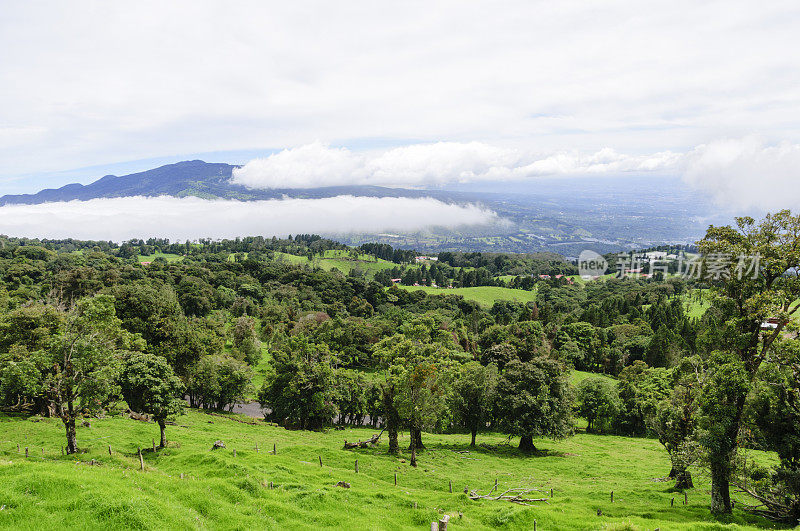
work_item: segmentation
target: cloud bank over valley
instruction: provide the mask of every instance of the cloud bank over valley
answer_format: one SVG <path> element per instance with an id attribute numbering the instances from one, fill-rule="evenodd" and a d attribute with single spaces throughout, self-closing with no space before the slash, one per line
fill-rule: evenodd
<path id="1" fill-rule="evenodd" d="M 417 231 L 432 227 L 454 228 L 502 221 L 495 212 L 474 204 L 459 205 L 447 203 L 430 198 L 389 198 L 342 196 L 319 199 L 289 199 L 260 201 L 206 200 L 192 197 L 181 198 L 163 196 L 110 198 L 28 205 L 11 205 L 0 207 L 0 225 L 3 233 L 16 236 L 47 238 L 70 238 L 121 241 L 133 238 L 166 237 L 175 240 L 194 240 L 200 238 L 230 238 L 246 235 L 283 236 L 300 233 L 339 234 L 358 232 Z"/>

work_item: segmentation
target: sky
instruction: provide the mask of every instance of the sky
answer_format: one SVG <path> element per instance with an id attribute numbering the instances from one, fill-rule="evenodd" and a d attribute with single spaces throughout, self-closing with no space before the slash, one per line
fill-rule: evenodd
<path id="1" fill-rule="evenodd" d="M 496 181 L 499 189 L 510 180 L 565 175 L 672 175 L 728 204 L 743 208 L 800 207 L 800 187 L 794 186 L 800 153 L 800 6 L 796 1 L 532 2 L 281 2 L 73 2 L 0 0 L 0 195 L 94 180 L 107 173 L 123 174 L 189 158 L 243 164 L 235 179 L 255 187 L 325 183 L 378 183 L 425 187 L 457 182 Z M 753 193 L 754 182 L 765 190 L 789 186 L 786 194 Z"/>

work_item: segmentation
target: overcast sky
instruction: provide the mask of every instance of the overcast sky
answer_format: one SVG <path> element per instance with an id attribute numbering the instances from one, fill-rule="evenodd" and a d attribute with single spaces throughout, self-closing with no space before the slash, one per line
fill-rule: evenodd
<path id="1" fill-rule="evenodd" d="M 227 2 L 20 2 L 0 0 L 0 194 L 94 179 L 110 171 L 118 174 L 187 158 L 244 163 L 256 158 L 237 179 L 258 186 L 268 186 L 277 166 L 293 184 L 311 180 L 419 184 L 577 173 L 671 173 L 727 198 L 749 184 L 754 170 L 763 178 L 793 183 L 800 142 L 800 12 L 797 1 L 533 2 Z M 747 172 L 728 182 L 727 171 L 744 158 Z M 336 163 L 322 176 L 307 171 L 321 160 Z"/>

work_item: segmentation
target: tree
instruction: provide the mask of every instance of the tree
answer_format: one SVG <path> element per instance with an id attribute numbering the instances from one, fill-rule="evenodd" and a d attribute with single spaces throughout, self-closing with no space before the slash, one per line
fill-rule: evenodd
<path id="1" fill-rule="evenodd" d="M 188 377 L 189 382 L 188 389 L 190 400 L 193 406 L 216 409 L 232 408 L 236 403 L 244 401 L 251 391 L 252 369 L 244 362 L 225 355 L 209 355 L 202 358 L 193 368 Z"/>
<path id="2" fill-rule="evenodd" d="M 311 343 L 303 336 L 295 336 L 290 338 L 286 345 L 273 353 L 272 367 L 258 396 L 259 401 L 263 407 L 271 409 L 270 417 L 281 422 L 287 422 L 302 429 L 319 429 L 332 422 L 337 410 L 335 403 L 336 397 L 336 381 L 333 366 L 333 357 L 327 345 Z"/>
<path id="3" fill-rule="evenodd" d="M 115 315 L 114 298 L 107 295 L 98 295 L 90 298 L 83 299 L 67 314 L 63 328 L 52 339 L 46 352 L 49 371 L 44 381 L 46 391 L 65 427 L 67 442 L 66 450 L 68 454 L 77 453 L 76 418 L 82 412 L 91 412 L 101 409 L 116 392 L 116 384 L 119 368 L 119 351 L 134 346 L 131 338 L 122 332 L 120 320 Z"/>
<path id="4" fill-rule="evenodd" d="M 698 441 L 705 449 L 712 480 L 711 491 L 711 510 L 718 513 L 730 512 L 730 481 L 737 447 L 743 404 L 751 385 L 751 378 L 746 365 L 735 353 L 715 352 L 709 360 L 708 374 L 699 398 Z"/>
<path id="5" fill-rule="evenodd" d="M 120 379 L 120 387 L 124 398 L 130 408 L 135 411 L 151 415 L 160 428 L 160 444 L 162 448 L 166 447 L 166 420 L 170 417 L 181 413 L 184 405 L 183 395 L 184 385 L 164 358 L 152 354 L 142 353 L 132 353 L 124 357 Z"/>
<path id="6" fill-rule="evenodd" d="M 490 413 L 496 389 L 498 376 L 497 367 L 493 365 L 483 366 L 476 362 L 470 362 L 461 367 L 453 386 L 453 411 L 457 420 L 471 432 L 471 446 L 475 446 L 477 432 L 482 428 L 486 428 L 486 422 Z"/>
<path id="7" fill-rule="evenodd" d="M 447 377 L 446 365 L 429 351 L 405 360 L 401 358 L 396 360 L 397 364 L 393 365 L 390 370 L 397 384 L 397 394 L 395 398 L 395 406 L 400 417 L 407 421 L 410 433 L 411 466 L 417 467 L 416 452 L 421 440 L 421 430 L 425 424 L 435 421 L 445 407 L 445 396 L 447 388 L 445 381 Z"/>
<path id="8" fill-rule="evenodd" d="M 671 463 L 669 477 L 676 479 L 675 488 L 681 490 L 693 487 L 693 481 L 688 467 L 696 461 L 698 456 L 696 435 L 697 425 L 698 394 L 703 384 L 704 372 L 699 359 L 686 359 L 673 372 L 673 385 L 669 396 L 658 403 L 655 413 L 648 418 L 648 424 L 656 434 L 660 442 L 668 452 Z"/>
<path id="9" fill-rule="evenodd" d="M 758 223 L 751 217 L 736 218 L 736 227 L 709 227 L 705 237 L 697 243 L 704 258 L 701 263 L 703 276 L 712 286 L 713 304 L 719 312 L 722 323 L 719 349 L 728 353 L 728 357 L 717 357 L 718 361 L 725 360 L 714 368 L 715 378 L 724 387 L 718 391 L 710 391 L 701 408 L 708 419 L 715 419 L 719 424 L 708 432 L 705 441 L 711 471 L 712 493 L 712 512 L 728 514 L 731 510 L 729 489 L 732 460 L 738 447 L 738 435 L 748 394 L 758 376 L 760 366 L 767 357 L 774 343 L 800 307 L 800 279 L 796 273 L 800 267 L 800 216 L 793 216 L 787 209 L 774 214 L 769 214 Z M 769 318 L 774 319 L 775 327 L 762 335 L 761 326 Z M 720 392 L 723 403 L 715 405 L 708 397 Z M 728 382 L 722 380 L 727 374 L 735 380 Z"/>
<path id="10" fill-rule="evenodd" d="M 768 368 L 762 382 L 755 391 L 748 415 L 767 448 L 776 452 L 780 463 L 771 470 L 743 470 L 744 481 L 740 481 L 737 486 L 759 502 L 755 506 L 746 508 L 771 519 L 794 525 L 800 524 L 800 340 L 787 340 L 776 346 L 776 363 Z"/>
<path id="11" fill-rule="evenodd" d="M 593 432 L 602 433 L 612 422 L 616 416 L 620 407 L 616 384 L 605 378 L 592 377 L 584 379 L 578 386 L 576 397 L 577 406 L 576 411 L 577 415 L 587 420 L 587 432 Z"/>
<path id="12" fill-rule="evenodd" d="M 562 363 L 545 356 L 539 356 L 527 362 L 513 360 L 508 363 L 498 382 L 496 400 L 496 410 L 500 420 L 500 426 L 506 434 L 520 437 L 519 449 L 523 451 L 530 452 L 536 450 L 533 444 L 533 437 L 546 436 L 562 439 L 571 433 L 572 393 L 568 379 L 568 371 Z"/>
<path id="13" fill-rule="evenodd" d="M 233 337 L 233 348 L 238 353 L 239 357 L 252 366 L 255 366 L 261 358 L 262 354 L 261 349 L 261 344 L 257 336 L 255 319 L 247 316 L 242 316 L 236 319 L 232 335 Z"/>

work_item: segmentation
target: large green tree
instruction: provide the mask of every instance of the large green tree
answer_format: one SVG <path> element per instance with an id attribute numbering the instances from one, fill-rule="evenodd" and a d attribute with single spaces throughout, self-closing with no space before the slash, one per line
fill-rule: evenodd
<path id="1" fill-rule="evenodd" d="M 120 379 L 120 385 L 123 396 L 129 407 L 135 411 L 149 414 L 158 425 L 160 429 L 160 447 L 166 447 L 166 422 L 168 418 L 182 412 L 185 402 L 183 398 L 184 386 L 180 379 L 175 375 L 171 367 L 164 358 L 149 353 L 132 353 L 124 357 Z"/>
<path id="2" fill-rule="evenodd" d="M 797 275 L 800 265 L 800 216 L 794 216 L 787 210 L 767 215 L 758 222 L 749 217 L 736 218 L 736 226 L 710 227 L 698 246 L 703 256 L 701 274 L 712 286 L 714 304 L 722 319 L 719 349 L 728 353 L 727 357 L 719 356 L 713 370 L 713 378 L 722 388 L 709 390 L 701 408 L 708 422 L 715 422 L 714 427 L 709 426 L 703 441 L 707 452 L 711 470 L 712 512 L 728 513 L 732 510 L 729 490 L 732 461 L 735 456 L 747 396 L 757 378 L 761 364 L 767 358 L 774 343 L 800 307 L 800 279 Z M 762 332 L 762 325 L 770 318 L 775 327 Z"/>
<path id="3" fill-rule="evenodd" d="M 485 428 L 490 415 L 496 391 L 498 376 L 497 367 L 492 364 L 484 367 L 479 362 L 471 362 L 460 367 L 453 385 L 453 412 L 457 421 L 470 431 L 471 437 L 471 446 L 475 447 L 477 431 Z"/>
<path id="4" fill-rule="evenodd" d="M 76 419 L 82 413 L 93 412 L 103 408 L 111 397 L 116 394 L 121 352 L 127 349 L 144 347 L 141 340 L 137 341 L 122 330 L 120 320 L 115 316 L 114 298 L 106 294 L 80 300 L 66 315 L 62 329 L 52 338 L 46 351 L 48 371 L 44 379 L 44 386 L 48 397 L 52 402 L 65 427 L 67 440 L 66 451 L 71 454 L 77 452 Z"/>
<path id="5" fill-rule="evenodd" d="M 506 434 L 520 437 L 519 449 L 527 452 L 536 451 L 532 438 L 544 436 L 555 438 L 565 437 L 572 432 L 572 421 L 571 417 L 573 393 L 568 378 L 568 371 L 562 363 L 547 356 L 538 356 L 527 362 L 512 360 L 506 366 L 498 382 L 496 397 L 496 413 L 500 420 L 500 426 Z"/>

